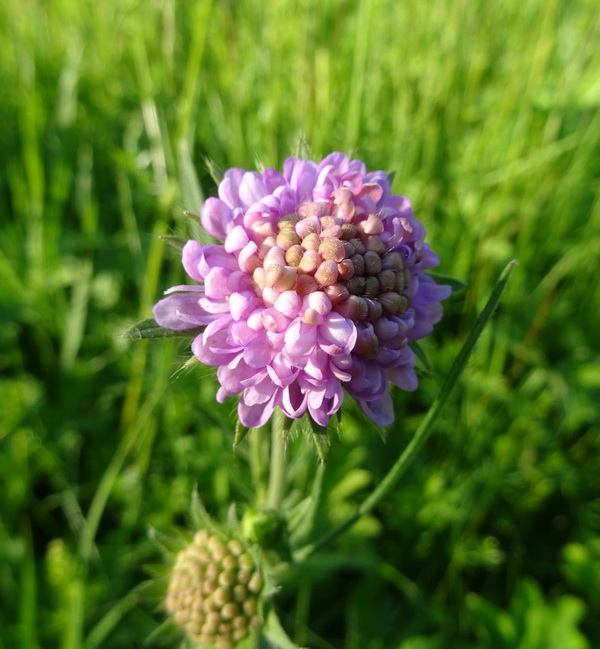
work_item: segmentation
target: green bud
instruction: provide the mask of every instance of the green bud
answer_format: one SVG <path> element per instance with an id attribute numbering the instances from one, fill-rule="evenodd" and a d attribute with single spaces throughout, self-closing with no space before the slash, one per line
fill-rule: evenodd
<path id="1" fill-rule="evenodd" d="M 196 534 L 192 543 L 178 554 L 172 573 L 166 599 L 166 607 L 176 622 L 193 642 L 205 644 L 221 649 L 231 649 L 259 624 L 259 597 L 263 587 L 264 580 L 253 558 L 245 549 L 243 544 L 235 539 L 225 541 L 215 534 L 210 534 L 204 529 Z"/>

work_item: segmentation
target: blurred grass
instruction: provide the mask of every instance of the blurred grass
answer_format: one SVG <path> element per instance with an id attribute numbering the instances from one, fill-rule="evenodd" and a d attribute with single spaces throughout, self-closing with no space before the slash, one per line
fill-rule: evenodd
<path id="1" fill-rule="evenodd" d="M 245 446 L 232 453 L 234 407 L 214 403 L 215 380 L 209 368 L 174 375 L 189 354 L 184 343 L 125 345 L 118 332 L 149 314 L 152 303 L 182 276 L 176 256 L 166 251 L 158 235 L 190 233 L 183 209 L 197 212 L 203 196 L 215 191 L 204 157 L 220 166 L 280 165 L 302 136 L 317 156 L 339 149 L 365 159 L 369 167 L 397 171 L 394 190 L 409 196 L 443 262 L 440 270 L 468 281 L 465 297 L 448 304 L 444 323 L 426 346 L 439 376 L 448 369 L 500 269 L 514 256 L 520 263 L 501 309 L 485 334 L 441 424 L 400 489 L 343 540 L 338 559 L 325 558 L 291 580 L 280 604 L 288 630 L 313 648 L 545 647 L 549 639 L 532 631 L 536 624 L 551 625 L 560 648 L 598 646 L 600 510 L 599 401 L 600 257 L 600 12 L 593 1 L 395 3 L 390 0 L 267 2 L 223 0 L 19 3 L 0 0 L 0 242 L 0 485 L 4 496 L 0 529 L 0 648 L 139 647 L 155 629 L 163 614 L 134 589 L 159 553 L 146 535 L 149 525 L 163 531 L 184 523 L 195 483 L 212 511 L 223 514 L 232 498 L 244 502 L 252 495 Z M 325 478 L 328 509 L 318 521 L 322 531 L 346 517 L 401 451 L 440 384 L 436 376 L 424 379 L 417 395 L 395 394 L 399 422 L 385 441 L 348 405 L 342 438 L 333 442 Z M 317 462 L 300 439 L 293 444 L 288 480 L 292 499 L 310 484 Z"/>

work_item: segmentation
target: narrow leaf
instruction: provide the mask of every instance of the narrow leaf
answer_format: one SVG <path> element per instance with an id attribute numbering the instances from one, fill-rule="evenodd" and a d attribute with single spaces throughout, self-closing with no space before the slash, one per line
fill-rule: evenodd
<path id="1" fill-rule="evenodd" d="M 133 327 L 124 333 L 123 337 L 129 340 L 154 339 L 181 337 L 189 338 L 194 337 L 203 331 L 205 327 L 200 327 L 179 331 L 172 330 L 164 328 L 157 324 L 153 318 L 149 318 L 138 323 Z"/>
<path id="2" fill-rule="evenodd" d="M 233 444 L 234 448 L 238 446 L 241 441 L 245 438 L 248 433 L 250 429 L 242 424 L 238 419 L 236 425 L 234 440 Z"/>
<path id="3" fill-rule="evenodd" d="M 417 341 L 411 341 L 409 344 L 412 350 L 423 366 L 423 368 L 426 372 L 430 373 L 434 372 L 432 366 L 427 357 L 426 353 Z"/>
<path id="4" fill-rule="evenodd" d="M 187 242 L 187 240 L 177 236 L 173 235 L 160 235 L 159 238 L 160 239 L 169 245 L 181 251 Z"/>

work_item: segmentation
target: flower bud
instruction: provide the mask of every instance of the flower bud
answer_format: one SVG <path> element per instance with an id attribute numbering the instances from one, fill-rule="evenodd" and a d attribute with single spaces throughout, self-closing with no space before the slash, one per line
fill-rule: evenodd
<path id="1" fill-rule="evenodd" d="M 258 600 L 264 584 L 263 578 L 252 557 L 237 540 L 226 541 L 215 534 L 210 534 L 204 529 L 196 534 L 192 543 L 178 554 L 171 576 L 166 602 L 167 609 L 193 642 L 206 644 L 223 649 L 231 649 L 259 624 Z"/>

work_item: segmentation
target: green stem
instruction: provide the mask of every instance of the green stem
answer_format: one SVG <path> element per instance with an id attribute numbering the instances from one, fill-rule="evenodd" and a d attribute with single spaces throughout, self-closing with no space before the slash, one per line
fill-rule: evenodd
<path id="1" fill-rule="evenodd" d="M 375 507 L 397 482 L 414 459 L 423 444 L 431 432 L 435 422 L 458 380 L 479 337 L 498 304 L 514 267 L 518 263 L 514 260 L 509 263 L 500 276 L 485 307 L 479 315 L 468 337 L 444 381 L 440 391 L 410 442 L 383 480 L 363 502 L 355 513 L 345 521 L 312 544 L 302 549 L 295 558 L 301 560 L 326 546 L 342 534 L 364 515 L 370 513 Z"/>
<path id="2" fill-rule="evenodd" d="M 279 510 L 284 495 L 286 460 L 286 440 L 291 426 L 292 420 L 288 419 L 279 408 L 276 408 L 272 417 L 272 432 L 271 457 L 269 479 L 266 502 L 267 507 L 275 510 Z"/>
<path id="3" fill-rule="evenodd" d="M 250 464 L 256 502 L 259 505 L 263 505 L 266 497 L 266 473 L 263 459 L 264 437 L 262 428 L 252 429 L 249 437 L 251 447 L 250 460 Z"/>

